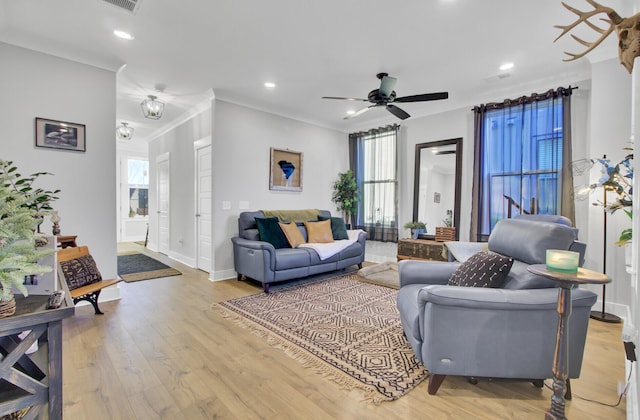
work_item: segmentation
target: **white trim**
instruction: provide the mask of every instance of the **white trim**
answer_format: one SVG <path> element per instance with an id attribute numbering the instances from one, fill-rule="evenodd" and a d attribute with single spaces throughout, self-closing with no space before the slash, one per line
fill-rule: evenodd
<path id="1" fill-rule="evenodd" d="M 212 136 L 206 136 L 193 142 L 194 151 L 203 148 L 212 144 L 211 137 Z"/>
<path id="2" fill-rule="evenodd" d="M 167 123 L 165 126 L 161 127 L 147 136 L 147 137 L 143 139 L 149 143 L 191 119 L 195 116 L 211 108 L 212 106 L 212 102 L 215 98 L 215 94 L 213 90 L 210 91 L 207 98 L 182 114 L 175 119 Z"/>
<path id="3" fill-rule="evenodd" d="M 196 265 L 195 258 L 189 257 L 185 255 L 178 253 L 174 251 L 170 250 L 168 256 L 171 259 L 176 261 L 195 269 Z"/>
<path id="4" fill-rule="evenodd" d="M 160 240 L 160 227 L 159 218 L 160 210 L 159 182 L 160 172 L 158 169 L 159 164 L 166 161 L 168 163 L 169 183 L 169 195 L 169 207 L 167 211 L 168 212 L 169 228 L 168 237 L 169 249 L 166 251 L 171 252 L 171 213 L 170 209 L 171 197 L 171 169 L 170 152 L 165 152 L 156 156 L 156 226 L 157 252 L 160 252 L 159 248 Z"/>
<path id="5" fill-rule="evenodd" d="M 225 270 L 217 271 L 210 273 L 210 275 L 209 280 L 213 282 L 221 281 L 226 280 L 233 279 L 237 279 L 237 272 L 232 269 L 228 269 L 230 270 Z"/>
<path id="6" fill-rule="evenodd" d="M 199 163 L 198 154 L 199 150 L 212 146 L 211 136 L 207 136 L 193 141 L 194 155 L 193 187 L 194 189 L 194 208 L 197 214 L 199 210 L 199 197 L 198 193 L 199 185 L 199 176 L 198 172 L 200 167 Z M 194 237 L 194 246 L 195 254 L 194 261 L 195 259 L 194 267 L 200 269 L 198 262 L 200 250 L 199 243 L 199 231 L 198 227 L 199 221 L 199 216 L 195 216 L 193 221 L 194 225 L 193 227 Z M 213 147 L 211 151 L 211 156 L 213 156 Z M 213 213 L 213 203 L 212 201 L 211 206 Z M 213 259 L 211 259 L 211 263 L 213 266 Z M 211 266 L 209 272 L 213 270 Z M 213 239 L 213 234 L 211 234 L 211 238 Z M 213 175 L 213 167 L 212 169 L 212 177 Z M 211 199 L 213 201 L 213 193 Z"/>

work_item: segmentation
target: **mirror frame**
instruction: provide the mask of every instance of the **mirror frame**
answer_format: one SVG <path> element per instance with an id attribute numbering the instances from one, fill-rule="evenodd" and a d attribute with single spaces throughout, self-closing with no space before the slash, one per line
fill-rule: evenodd
<path id="1" fill-rule="evenodd" d="M 455 239 L 459 240 L 460 204 L 461 199 L 462 161 L 462 138 L 455 138 L 444 140 L 421 143 L 416 144 L 415 149 L 414 189 L 413 204 L 413 220 L 418 221 L 418 207 L 420 183 L 421 151 L 424 149 L 449 145 L 455 145 L 456 158 L 455 161 L 455 187 L 454 198 L 453 221 L 453 227 L 455 227 Z"/>

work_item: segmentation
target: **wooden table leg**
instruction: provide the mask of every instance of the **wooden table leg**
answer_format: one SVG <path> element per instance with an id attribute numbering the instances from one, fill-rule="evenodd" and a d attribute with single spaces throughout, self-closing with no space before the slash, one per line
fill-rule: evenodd
<path id="1" fill-rule="evenodd" d="M 566 419 L 565 414 L 565 400 L 564 396 L 565 390 L 565 386 L 568 375 L 568 320 L 571 314 L 571 284 L 562 284 L 559 293 L 557 309 L 559 317 L 553 368 L 554 379 L 553 384 L 553 395 L 551 399 L 551 406 L 545 415 L 545 419 Z"/>
<path id="2" fill-rule="evenodd" d="M 49 322 L 48 332 L 47 337 L 48 337 L 49 391 L 49 419 L 63 419 L 63 407 L 62 388 L 63 384 L 62 377 L 62 320 Z"/>

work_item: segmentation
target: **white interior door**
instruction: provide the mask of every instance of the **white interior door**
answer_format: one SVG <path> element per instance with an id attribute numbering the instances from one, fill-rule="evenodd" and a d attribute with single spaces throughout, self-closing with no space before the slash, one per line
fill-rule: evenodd
<path id="1" fill-rule="evenodd" d="M 158 249 L 160 253 L 168 254 L 170 250 L 170 164 L 170 160 L 168 154 L 158 159 L 157 164 L 157 179 L 158 191 L 157 195 L 158 201 L 157 205 L 158 227 Z"/>
<path id="2" fill-rule="evenodd" d="M 212 148 L 210 144 L 209 145 L 196 149 L 196 231 L 197 235 L 196 242 L 197 268 L 207 272 L 211 272 L 212 264 Z"/>

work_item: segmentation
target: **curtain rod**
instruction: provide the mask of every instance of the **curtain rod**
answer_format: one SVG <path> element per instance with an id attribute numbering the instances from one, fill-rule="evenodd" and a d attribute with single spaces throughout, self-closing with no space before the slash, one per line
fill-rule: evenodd
<path id="1" fill-rule="evenodd" d="M 516 104 L 523 99 L 529 99 L 533 98 L 537 96 L 542 97 L 551 93 L 551 92 L 555 92 L 561 89 L 564 90 L 568 90 L 570 95 L 574 89 L 575 90 L 579 89 L 579 87 L 573 87 L 569 85 L 569 87 L 565 88 L 560 87 L 556 89 L 551 89 L 542 94 L 533 93 L 528 96 L 522 96 L 518 98 L 514 99 L 506 99 L 501 102 L 492 102 L 487 104 L 483 104 L 473 107 L 470 111 L 474 111 L 478 108 L 483 106 L 487 107 L 493 105 L 503 104 L 507 102 L 512 102 Z"/>

